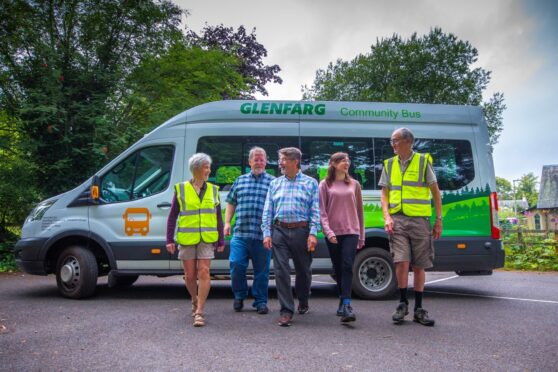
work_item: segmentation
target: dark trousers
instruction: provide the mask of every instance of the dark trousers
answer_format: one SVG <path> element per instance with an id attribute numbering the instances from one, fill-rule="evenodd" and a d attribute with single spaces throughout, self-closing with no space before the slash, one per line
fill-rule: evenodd
<path id="1" fill-rule="evenodd" d="M 299 304 L 307 305 L 309 297 L 312 277 L 311 272 L 312 255 L 307 248 L 307 241 L 309 234 L 309 227 L 304 227 L 288 229 L 283 227 L 273 226 L 272 234 L 273 256 L 273 262 L 278 299 L 281 307 L 280 314 L 294 314 L 294 301 L 291 286 L 291 269 L 288 258 L 292 258 L 294 264 L 296 277 L 295 286 L 297 296 L 299 300 Z"/>
<path id="2" fill-rule="evenodd" d="M 358 235 L 338 235 L 337 238 L 338 243 L 334 244 L 326 240 L 334 270 L 339 296 L 342 299 L 351 299 L 351 293 L 353 273 L 353 268 L 359 237 Z"/>

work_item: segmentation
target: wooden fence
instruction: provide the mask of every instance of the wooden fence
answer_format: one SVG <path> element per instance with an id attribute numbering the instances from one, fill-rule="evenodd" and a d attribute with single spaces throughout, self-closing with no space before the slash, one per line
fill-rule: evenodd
<path id="1" fill-rule="evenodd" d="M 558 230 L 531 230 L 519 228 L 515 229 L 503 229 L 502 232 L 504 241 L 505 239 L 517 234 L 517 243 L 525 247 L 527 247 L 536 244 L 540 244 L 545 245 L 554 246 L 556 252 L 558 255 Z M 533 242 L 532 238 L 539 238 L 540 242 Z M 543 240 L 548 240 L 551 239 L 554 241 L 547 242 L 543 242 Z"/>

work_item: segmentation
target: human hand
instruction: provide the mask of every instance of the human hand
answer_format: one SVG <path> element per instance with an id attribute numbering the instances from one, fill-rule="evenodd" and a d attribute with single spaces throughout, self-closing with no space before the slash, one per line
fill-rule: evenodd
<path id="1" fill-rule="evenodd" d="M 231 224 L 229 223 L 225 223 L 224 228 L 224 235 L 228 237 L 230 236 L 231 226 Z"/>
<path id="2" fill-rule="evenodd" d="M 216 250 L 218 251 L 216 252 L 223 252 L 225 247 L 224 245 L 218 245 Z"/>
<path id="3" fill-rule="evenodd" d="M 365 244 L 364 242 L 359 242 L 357 246 L 357 250 L 359 250 L 363 248 Z"/>
<path id="4" fill-rule="evenodd" d="M 442 220 L 438 219 L 436 219 L 433 230 L 433 238 L 436 240 L 440 238 L 442 231 Z"/>
<path id="5" fill-rule="evenodd" d="M 167 252 L 171 254 L 171 255 L 175 253 L 176 249 L 176 245 L 173 243 L 168 243 L 170 244 L 166 244 L 166 248 Z"/>
<path id="6" fill-rule="evenodd" d="M 309 235 L 307 241 L 308 252 L 314 252 L 315 249 L 317 244 L 317 240 L 316 236 L 312 235 Z"/>
<path id="7" fill-rule="evenodd" d="M 385 231 L 389 234 L 392 235 L 394 232 L 394 226 L 393 219 L 389 215 L 384 217 L 385 222 L 384 227 Z"/>
<path id="8" fill-rule="evenodd" d="M 272 238 L 270 237 L 266 237 L 263 242 L 264 248 L 269 249 L 269 250 L 272 249 Z"/>
<path id="9" fill-rule="evenodd" d="M 338 243 L 337 239 L 335 235 L 334 235 L 329 238 L 328 239 L 330 243 L 334 244 L 338 244 Z"/>

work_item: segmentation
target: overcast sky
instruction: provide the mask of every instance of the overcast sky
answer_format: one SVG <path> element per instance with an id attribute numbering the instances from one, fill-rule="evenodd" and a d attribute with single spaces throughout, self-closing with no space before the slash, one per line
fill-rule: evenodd
<path id="1" fill-rule="evenodd" d="M 414 0 L 347 0 L 343 2 L 330 0 L 315 1 L 289 0 L 274 2 L 247 0 L 223 1 L 201 0 L 173 0 L 190 13 L 185 19 L 185 25 L 198 33 L 205 24 L 237 27 L 242 24 L 249 30 L 256 27 L 257 40 L 268 49 L 267 64 L 279 64 L 283 84 L 268 84 L 269 100 L 301 99 L 301 85 L 311 85 L 317 69 L 326 68 L 328 63 L 340 58 L 348 61 L 361 53 L 367 53 L 378 38 L 388 37 L 396 33 L 406 38 L 415 32 L 422 36 L 437 26 L 472 44 L 479 52 L 479 66 L 492 72 L 492 80 L 486 92 L 485 99 L 498 91 L 504 93 L 507 109 L 504 114 L 504 130 L 494 152 L 496 175 L 512 181 L 531 171 L 540 178 L 542 166 L 548 164 L 558 164 L 558 1 L 546 0 L 480 0 L 458 1 Z"/>

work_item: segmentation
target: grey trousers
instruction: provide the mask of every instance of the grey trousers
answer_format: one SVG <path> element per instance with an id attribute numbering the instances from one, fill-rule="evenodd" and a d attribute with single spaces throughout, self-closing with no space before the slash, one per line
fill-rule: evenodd
<path id="1" fill-rule="evenodd" d="M 294 314 L 295 309 L 290 277 L 291 269 L 289 262 L 289 256 L 293 259 L 296 277 L 295 286 L 297 296 L 299 300 L 299 305 L 307 305 L 309 299 L 312 276 L 311 271 L 312 255 L 307 248 L 307 241 L 309 234 L 309 227 L 304 227 L 289 229 L 277 226 L 273 226 L 272 234 L 273 256 L 273 261 L 276 285 L 279 302 L 281 307 L 280 314 Z"/>

